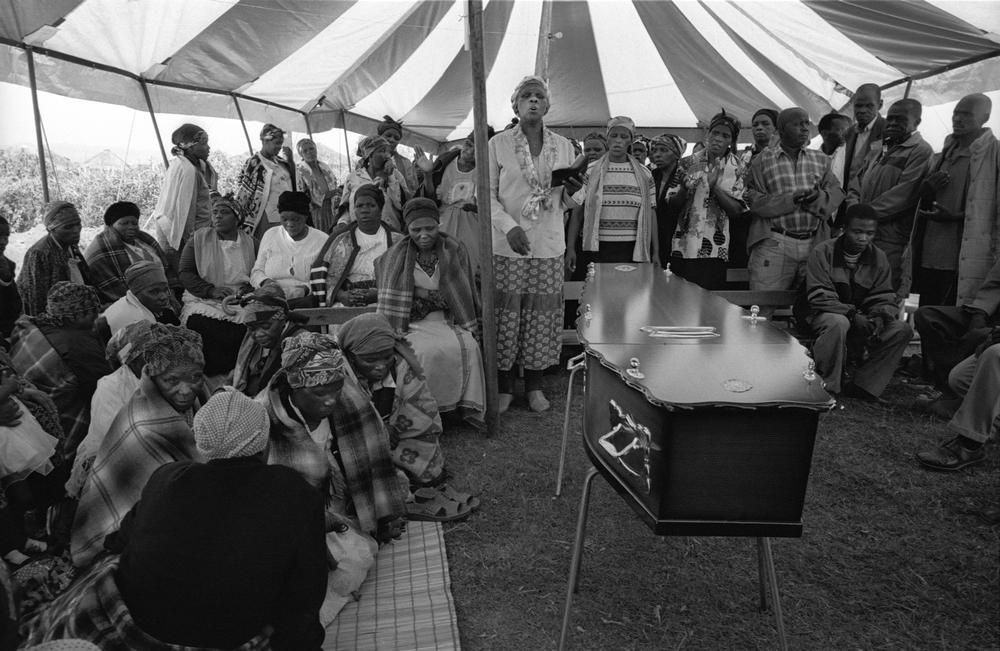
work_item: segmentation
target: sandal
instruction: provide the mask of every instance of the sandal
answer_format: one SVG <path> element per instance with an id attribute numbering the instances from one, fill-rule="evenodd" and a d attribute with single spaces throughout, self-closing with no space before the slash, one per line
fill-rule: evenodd
<path id="1" fill-rule="evenodd" d="M 438 495 L 442 495 L 448 499 L 466 507 L 471 511 L 475 511 L 480 507 L 481 503 L 479 499 L 471 494 L 458 491 L 447 484 L 444 484 L 433 488 L 421 488 L 414 492 L 415 499 L 419 501 L 425 501 L 432 500 Z"/>
<path id="2" fill-rule="evenodd" d="M 424 521 L 449 522 L 464 519 L 472 513 L 469 507 L 458 502 L 449 499 L 439 492 L 435 491 L 436 495 L 433 499 L 421 499 L 417 496 L 416 501 L 407 504 L 407 518 L 412 521 Z"/>

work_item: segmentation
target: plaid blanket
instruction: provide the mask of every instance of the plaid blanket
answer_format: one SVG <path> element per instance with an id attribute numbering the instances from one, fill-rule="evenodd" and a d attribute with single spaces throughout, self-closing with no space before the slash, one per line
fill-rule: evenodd
<path id="1" fill-rule="evenodd" d="M 238 390 L 250 396 L 255 396 L 264 389 L 274 375 L 281 368 L 281 347 L 280 343 L 270 349 L 264 349 L 253 337 L 249 331 L 245 336 L 238 351 L 232 378 L 232 385 Z M 281 332 L 279 341 L 297 334 L 303 331 L 301 325 L 288 321 Z"/>
<path id="2" fill-rule="evenodd" d="M 132 651 L 138 649 L 149 651 L 209 651 L 211 650 L 162 642 L 143 632 L 134 620 L 116 585 L 115 574 L 119 564 L 119 556 L 113 555 L 102 559 L 35 618 L 26 623 L 27 632 L 25 644 L 32 646 L 56 640 L 86 640 L 97 645 L 104 651 Z M 260 634 L 233 651 L 256 651 L 270 648 L 267 635 Z"/>
<path id="3" fill-rule="evenodd" d="M 12 366 L 22 378 L 50 397 L 58 410 L 62 434 L 62 441 L 56 453 L 58 459 L 64 461 L 73 458 L 76 447 L 88 431 L 90 410 L 89 395 L 80 395 L 78 379 L 39 328 L 26 316 L 17 321 L 12 337 L 11 356 Z"/>
<path id="4" fill-rule="evenodd" d="M 116 417 L 98 451 L 82 491 L 73 527 L 71 550 L 73 561 L 77 566 L 87 566 L 102 549 L 105 536 L 119 528 L 122 519 L 138 500 L 149 477 L 160 466 L 173 461 L 201 458 L 196 449 L 189 414 L 180 414 L 163 399 L 152 380 L 144 372 L 138 391 Z"/>
<path id="5" fill-rule="evenodd" d="M 328 511 L 334 520 L 347 516 L 356 518 L 362 531 L 375 535 L 379 521 L 405 516 L 406 487 L 397 474 L 392 460 L 388 433 L 369 398 L 352 377 L 346 378 L 335 409 L 329 420 L 339 459 L 331 448 L 323 450 L 312 440 L 290 402 L 287 385 L 280 373 L 256 399 L 266 406 L 271 420 L 271 448 L 269 462 L 285 465 L 300 471 L 309 482 L 327 492 Z"/>
<path id="6" fill-rule="evenodd" d="M 23 303 L 24 315 L 40 315 L 46 311 L 48 290 L 57 282 L 71 280 L 69 268 L 71 259 L 74 260 L 86 284 L 90 284 L 89 268 L 77 246 L 62 248 L 51 235 L 47 235 L 28 249 L 24 256 L 17 284 Z"/>
<path id="7" fill-rule="evenodd" d="M 396 443 L 392 450 L 393 459 L 399 468 L 407 472 L 412 480 L 422 484 L 431 483 L 439 479 L 444 470 L 444 455 L 439 439 L 443 429 L 437 404 L 424 378 L 413 371 L 405 358 L 397 353 L 394 375 L 396 386 L 393 392 L 391 409 L 386 417 L 387 425 Z"/>
<path id="8" fill-rule="evenodd" d="M 95 238 L 87 248 L 84 255 L 89 268 L 91 284 L 97 289 L 101 296 L 102 302 L 113 302 L 124 296 L 128 289 L 125 280 L 125 270 L 132 264 L 123 241 L 116 230 L 108 225 Z M 141 231 L 136 236 L 137 240 L 155 250 L 167 274 L 168 282 L 172 288 L 180 285 L 176 272 L 169 263 L 167 258 L 159 245 L 151 235 Z"/>
<path id="9" fill-rule="evenodd" d="M 474 271 L 467 252 L 462 244 L 445 233 L 439 232 L 436 247 L 440 272 L 440 291 L 449 307 L 449 315 L 453 324 L 470 331 L 478 338 L 480 331 L 481 309 L 478 292 L 474 283 Z M 406 332 L 409 326 L 413 301 L 414 273 L 417 255 L 417 248 L 408 235 L 394 245 L 376 261 L 376 280 L 378 288 L 377 312 L 383 314 L 397 331 Z"/>

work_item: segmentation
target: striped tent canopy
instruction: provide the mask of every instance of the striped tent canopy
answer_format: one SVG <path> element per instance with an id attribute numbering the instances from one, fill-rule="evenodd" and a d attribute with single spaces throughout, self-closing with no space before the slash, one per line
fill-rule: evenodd
<path id="1" fill-rule="evenodd" d="M 579 135 L 621 113 L 650 131 L 693 129 L 723 107 L 746 121 L 757 107 L 803 106 L 815 117 L 846 106 L 852 89 L 868 81 L 885 87 L 889 99 L 907 92 L 928 104 L 951 101 L 969 92 L 1000 90 L 1000 2 L 949 0 L 644 0 L 596 1 L 484 0 L 484 35 L 488 120 L 498 128 L 510 121 L 510 93 L 520 77 L 535 71 L 541 43 L 547 43 L 552 106 L 546 123 Z M 464 137 L 472 129 L 472 91 L 465 0 L 0 0 L 0 81 L 29 85 L 29 47 L 32 51 L 39 90 L 163 113 L 244 118 L 278 123 L 301 132 L 306 119 L 313 132 L 342 127 L 364 134 L 386 114 L 404 121 L 406 142 L 430 146 Z"/>

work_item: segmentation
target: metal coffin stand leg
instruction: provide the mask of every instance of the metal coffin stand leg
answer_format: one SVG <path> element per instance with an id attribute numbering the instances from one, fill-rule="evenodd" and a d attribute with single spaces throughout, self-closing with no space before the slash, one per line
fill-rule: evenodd
<path id="1" fill-rule="evenodd" d="M 573 596 L 577 592 L 584 545 L 584 539 L 594 478 L 599 474 L 595 467 L 591 467 L 584 479 L 573 549 L 564 610 L 558 647 L 558 651 L 564 651 L 568 637 Z M 776 574 L 774 566 L 770 538 L 759 536 L 756 540 L 758 559 L 760 608 L 761 612 L 767 611 L 767 599 L 765 582 L 770 588 L 775 620 L 779 641 L 779 648 L 783 651 L 788 650 Z"/>
<path id="2" fill-rule="evenodd" d="M 572 399 L 572 394 L 576 373 L 585 366 L 585 353 L 581 353 L 567 361 L 567 368 L 570 372 L 567 388 L 566 400 L 564 414 L 564 420 L 555 494 L 556 498 L 561 495 L 561 486 L 564 473 L 565 462 L 569 431 L 569 424 Z"/>

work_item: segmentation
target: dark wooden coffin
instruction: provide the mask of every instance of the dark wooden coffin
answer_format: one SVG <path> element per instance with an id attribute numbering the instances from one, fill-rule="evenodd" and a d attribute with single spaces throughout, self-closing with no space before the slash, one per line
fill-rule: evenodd
<path id="1" fill-rule="evenodd" d="M 586 352 L 585 448 L 594 465 L 652 530 L 659 535 L 801 536 L 803 508 L 819 414 L 835 404 L 813 372 L 805 349 L 786 333 L 693 284 L 658 270 L 652 265 L 603 265 L 595 265 L 585 285 L 577 327 Z"/>

